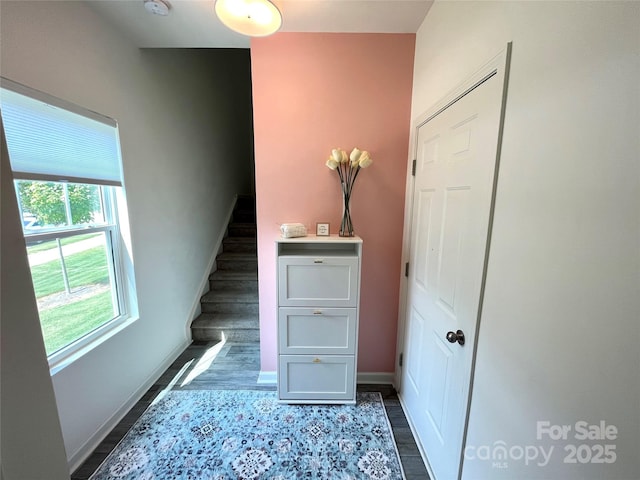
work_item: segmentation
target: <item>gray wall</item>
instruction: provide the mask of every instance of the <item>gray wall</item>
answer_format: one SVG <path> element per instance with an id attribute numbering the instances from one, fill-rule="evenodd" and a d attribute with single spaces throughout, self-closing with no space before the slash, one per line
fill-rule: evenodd
<path id="1" fill-rule="evenodd" d="M 463 469 L 463 479 L 606 478 L 619 480 L 638 478 L 640 429 L 640 348 L 640 139 L 638 128 L 640 121 L 640 3 L 631 2 L 444 2 L 435 2 L 417 35 L 412 116 L 414 120 L 513 40 L 513 50 L 493 232 L 478 345 L 476 371 L 469 423 L 468 446 L 493 448 L 503 442 L 508 448 L 531 446 L 555 449 L 547 466 L 508 457 L 506 468 L 494 468 L 492 460 L 467 459 Z M 613 444 L 618 457 L 614 463 L 564 463 L 566 445 Z M 619 428 L 615 440 L 586 441 L 575 438 L 575 422 L 582 421 L 597 425 L 602 420 Z M 553 442 L 545 435 L 538 439 L 536 428 L 539 420 L 573 427 L 567 440 Z"/>
<path id="2" fill-rule="evenodd" d="M 134 47 L 83 2 L 5 2 L 0 3 L 1 31 L 0 70 L 3 76 L 116 119 L 119 125 L 130 223 L 130 249 L 134 266 L 139 319 L 52 375 L 65 448 L 72 467 L 76 466 L 190 341 L 188 328 L 236 194 L 250 190 L 251 124 L 251 96 L 249 51 L 243 50 L 142 51 Z M 42 343 L 33 317 L 25 314 L 20 327 L 2 333 L 4 342 L 16 344 Z M 18 365 L 25 378 L 30 378 L 33 391 L 46 393 L 51 384 L 29 373 L 41 367 L 38 358 Z M 3 434 L 32 436 L 34 431 L 23 429 L 18 422 L 2 426 Z M 18 291 L 16 301 L 33 310 L 34 300 L 31 290 Z M 23 245 L 13 245 L 6 254 L 24 259 L 26 254 Z M 3 392 L 3 401 L 20 402 L 20 392 Z M 18 366 L 2 361 L 2 378 Z M 21 478 L 15 471 L 5 470 L 6 480 Z M 12 463 L 3 450 L 3 468 Z"/>

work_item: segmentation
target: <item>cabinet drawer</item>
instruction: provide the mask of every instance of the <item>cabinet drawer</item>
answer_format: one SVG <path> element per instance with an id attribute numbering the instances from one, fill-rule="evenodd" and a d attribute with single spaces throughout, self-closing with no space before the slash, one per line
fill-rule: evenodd
<path id="1" fill-rule="evenodd" d="M 359 261 L 357 256 L 286 256 L 278 258 L 278 288 L 279 306 L 356 307 L 358 294 L 358 269 Z"/>
<path id="2" fill-rule="evenodd" d="M 355 354 L 357 312 L 355 308 L 305 308 L 286 307 L 279 309 L 278 322 L 279 354 Z"/>
<path id="3" fill-rule="evenodd" d="M 355 359 L 353 355 L 331 355 L 327 356 L 301 355 L 279 355 L 279 372 L 278 391 L 280 400 L 353 400 L 355 392 Z"/>

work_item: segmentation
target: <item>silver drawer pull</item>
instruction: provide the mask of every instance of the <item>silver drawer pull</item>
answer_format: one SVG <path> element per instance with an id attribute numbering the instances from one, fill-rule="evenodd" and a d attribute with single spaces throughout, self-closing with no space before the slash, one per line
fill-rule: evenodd
<path id="1" fill-rule="evenodd" d="M 321 360 L 318 358 L 314 358 L 313 361 L 313 363 L 321 363 Z"/>
<path id="2" fill-rule="evenodd" d="M 314 259 L 314 263 L 319 264 L 323 263 L 323 259 Z"/>
<path id="3" fill-rule="evenodd" d="M 322 315 L 323 312 L 320 310 L 314 310 L 313 315 Z"/>

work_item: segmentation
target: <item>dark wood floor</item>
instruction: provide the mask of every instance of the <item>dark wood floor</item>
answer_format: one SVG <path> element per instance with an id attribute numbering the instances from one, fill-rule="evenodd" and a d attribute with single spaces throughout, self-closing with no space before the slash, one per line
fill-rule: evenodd
<path id="1" fill-rule="evenodd" d="M 235 389 L 250 390 L 275 390 L 274 386 L 256 385 L 260 368 L 258 344 L 228 344 L 222 345 L 212 342 L 204 344 L 193 344 L 186 349 L 96 449 L 92 454 L 71 476 L 71 480 L 86 480 L 90 477 L 159 393 L 168 388 L 176 390 L 198 389 L 207 390 L 231 390 Z M 390 385 L 358 385 L 358 391 L 381 391 L 407 480 L 428 480 L 428 475 L 396 393 Z"/>

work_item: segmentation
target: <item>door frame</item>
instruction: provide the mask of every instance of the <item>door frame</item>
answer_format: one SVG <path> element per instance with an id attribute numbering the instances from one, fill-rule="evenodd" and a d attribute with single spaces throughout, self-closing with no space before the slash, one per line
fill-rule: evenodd
<path id="1" fill-rule="evenodd" d="M 415 184 L 415 178 L 412 173 L 412 165 L 417 156 L 418 142 L 418 130 L 422 126 L 489 79 L 495 77 L 501 82 L 502 88 L 495 168 L 488 229 L 479 305 L 476 323 L 476 329 L 473 347 L 469 386 L 462 440 L 462 446 L 458 479 L 462 477 L 462 472 L 469 417 L 474 381 L 474 373 L 489 255 L 496 197 L 504 126 L 510 64 L 512 48 L 512 42 L 508 42 L 505 48 L 478 69 L 471 75 L 451 90 L 412 122 L 410 137 L 410 155 L 407 162 L 407 174 L 405 192 L 405 201 L 401 265 L 399 309 L 397 335 L 394 382 L 403 410 L 406 410 L 402 394 L 402 367 L 399 361 L 404 352 L 406 335 L 407 321 L 408 278 L 405 274 L 405 266 L 410 259 L 413 210 L 413 199 Z M 409 425 L 431 479 L 437 480 L 427 460 L 426 453 L 418 439 L 414 426 L 407 415 Z"/>

